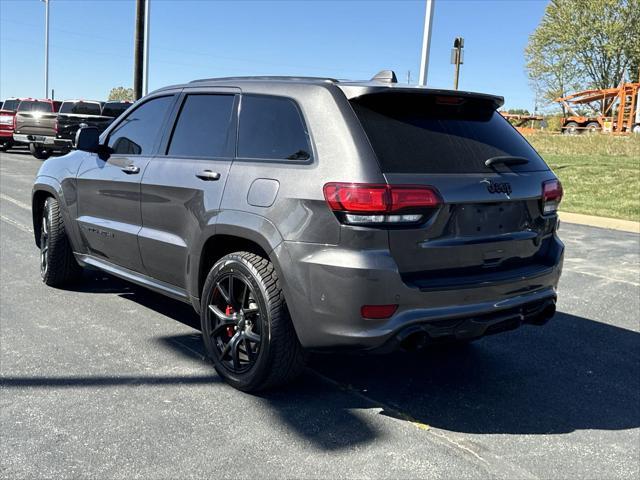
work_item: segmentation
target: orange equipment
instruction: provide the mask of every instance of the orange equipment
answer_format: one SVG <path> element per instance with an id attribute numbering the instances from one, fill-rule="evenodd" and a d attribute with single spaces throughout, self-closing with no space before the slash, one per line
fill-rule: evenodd
<path id="1" fill-rule="evenodd" d="M 544 116 L 535 115 L 513 114 L 506 112 L 500 111 L 499 113 L 506 119 L 521 133 L 533 133 L 537 130 L 535 127 L 535 122 L 541 122 L 544 120 Z M 542 125 L 540 125 L 541 130 Z"/>
<path id="2" fill-rule="evenodd" d="M 575 134 L 585 132 L 596 132 L 600 131 L 608 133 L 621 134 L 640 131 L 640 123 L 639 116 L 640 112 L 639 99 L 640 82 L 635 83 L 622 83 L 618 88 L 587 90 L 579 92 L 553 100 L 564 106 L 567 112 L 571 114 L 563 119 L 562 130 L 563 134 Z M 577 105 L 587 105 L 595 109 L 598 113 L 592 116 L 580 115 L 572 108 Z M 599 102 L 599 108 L 593 107 L 595 102 Z"/>

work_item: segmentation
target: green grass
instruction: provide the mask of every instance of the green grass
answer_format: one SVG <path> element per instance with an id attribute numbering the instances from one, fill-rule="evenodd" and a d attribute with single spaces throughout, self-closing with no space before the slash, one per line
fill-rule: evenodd
<path id="1" fill-rule="evenodd" d="M 534 134 L 526 137 L 543 157 L 562 182 L 564 189 L 564 196 L 561 206 L 562 211 L 640 221 L 640 136 L 581 135 L 577 136 L 568 136 L 545 134 Z"/>

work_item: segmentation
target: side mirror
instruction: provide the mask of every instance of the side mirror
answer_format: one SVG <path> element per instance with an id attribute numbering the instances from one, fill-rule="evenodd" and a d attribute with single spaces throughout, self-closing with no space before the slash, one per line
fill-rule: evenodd
<path id="1" fill-rule="evenodd" d="M 76 149 L 80 150 L 94 153 L 98 151 L 99 147 L 99 130 L 95 127 L 85 127 L 79 128 L 76 133 L 75 142 Z"/>

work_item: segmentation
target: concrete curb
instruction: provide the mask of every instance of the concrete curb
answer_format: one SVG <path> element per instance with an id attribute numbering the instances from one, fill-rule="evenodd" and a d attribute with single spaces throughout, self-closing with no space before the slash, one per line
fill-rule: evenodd
<path id="1" fill-rule="evenodd" d="M 627 232 L 640 234 L 640 222 L 618 219 L 573 213 L 565 212 L 559 212 L 560 221 L 564 222 L 616 230 Z"/>

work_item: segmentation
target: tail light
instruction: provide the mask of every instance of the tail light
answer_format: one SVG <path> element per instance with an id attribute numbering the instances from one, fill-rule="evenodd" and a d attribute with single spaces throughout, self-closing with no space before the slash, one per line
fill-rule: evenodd
<path id="1" fill-rule="evenodd" d="M 552 180 L 546 181 L 542 183 L 542 209 L 544 215 L 556 213 L 563 196 L 563 189 L 560 181 L 556 179 Z"/>
<path id="2" fill-rule="evenodd" d="M 13 127 L 14 131 L 16 130 L 17 126 L 17 111 L 15 115 L 14 113 L 13 120 Z"/>
<path id="3" fill-rule="evenodd" d="M 423 186 L 376 184 L 342 183 L 331 182 L 325 185 L 323 190 L 325 198 L 329 206 L 344 223 L 353 224 L 395 224 L 418 223 L 424 220 L 426 214 L 431 212 L 442 203 L 440 196 L 433 187 Z"/>

